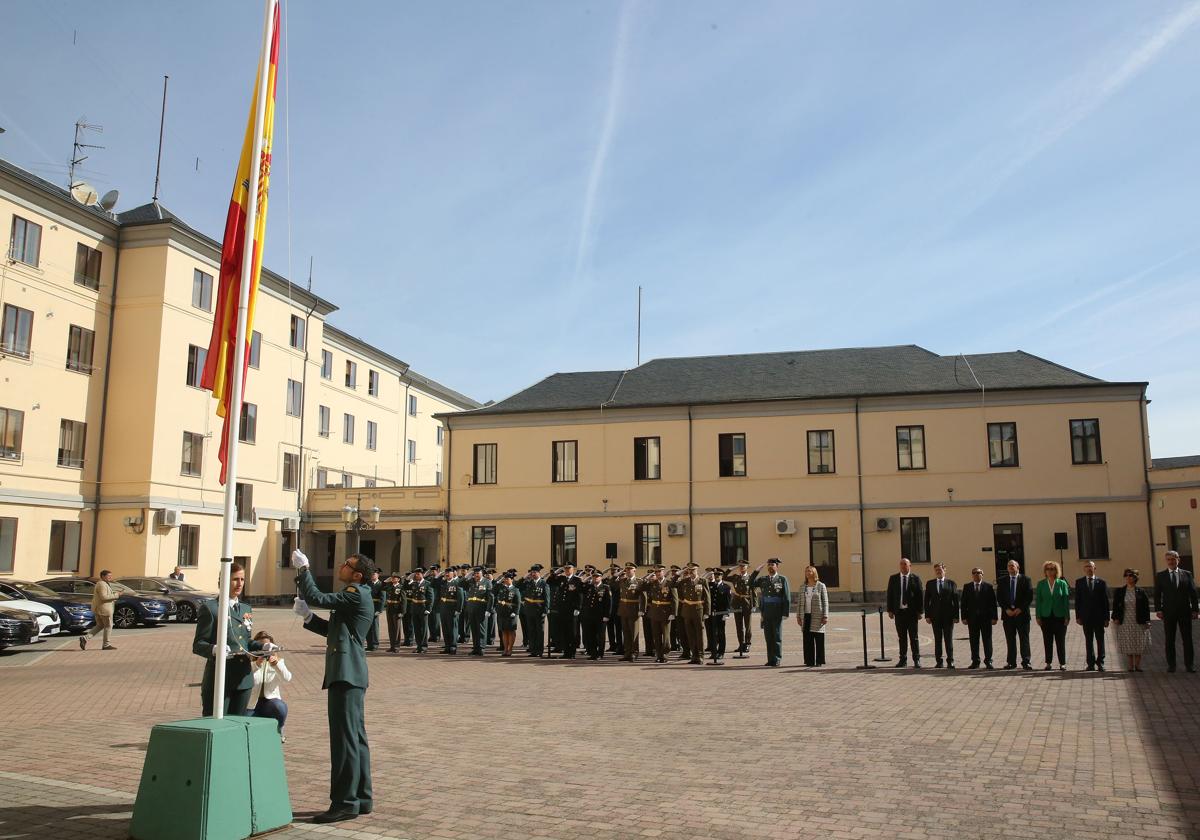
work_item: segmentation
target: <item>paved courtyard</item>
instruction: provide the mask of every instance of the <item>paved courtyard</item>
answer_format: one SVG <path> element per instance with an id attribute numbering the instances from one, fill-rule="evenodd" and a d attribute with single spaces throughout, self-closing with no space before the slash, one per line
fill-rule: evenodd
<path id="1" fill-rule="evenodd" d="M 284 749 L 296 825 L 272 837 L 553 838 L 661 837 L 666 838 L 923 838 L 1200 837 L 1200 676 L 1164 673 L 1159 639 L 1142 675 L 1123 673 L 1114 655 L 1107 674 L 940 671 L 854 670 L 862 660 L 859 613 L 834 614 L 826 668 L 802 669 L 798 627 L 788 624 L 783 668 L 765 669 L 761 634 L 749 660 L 728 659 L 725 667 L 542 660 L 372 654 L 367 706 L 377 811 L 355 821 L 320 828 L 300 821 L 327 806 L 328 752 L 322 679 L 323 641 L 304 631 L 289 611 L 258 608 L 256 627 L 269 628 L 284 646 L 295 677 L 286 694 L 291 710 Z M 201 660 L 190 653 L 191 625 L 118 632 L 115 652 L 79 651 L 73 638 L 0 655 L 0 697 L 4 726 L 0 781 L 0 838 L 124 838 L 152 724 L 196 716 Z M 1081 636 L 1072 627 L 1069 655 L 1076 669 L 1083 661 Z M 878 621 L 871 616 L 871 657 L 878 656 Z M 1040 664 L 1040 634 L 1033 628 L 1034 664 Z M 957 657 L 961 666 L 969 660 L 964 637 Z M 887 651 L 895 657 L 894 633 L 887 629 Z"/>

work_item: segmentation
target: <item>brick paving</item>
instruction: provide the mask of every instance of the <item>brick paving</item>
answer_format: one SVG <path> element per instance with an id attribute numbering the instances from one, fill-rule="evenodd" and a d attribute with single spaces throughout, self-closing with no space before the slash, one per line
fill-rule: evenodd
<path id="1" fill-rule="evenodd" d="M 372 654 L 367 706 L 377 800 L 374 815 L 323 828 L 298 822 L 273 838 L 556 838 L 919 838 L 1200 837 L 1200 676 L 1164 673 L 1158 627 L 1145 674 L 1126 674 L 1112 655 L 1107 674 L 895 670 L 862 671 L 858 613 L 837 613 L 832 620 L 827 667 L 813 671 L 799 666 L 800 636 L 794 622 L 786 626 L 784 668 L 765 669 L 760 635 L 750 660 L 727 659 L 725 667 L 515 659 Z M 154 723 L 196 716 L 201 661 L 190 653 L 191 626 L 118 632 L 116 652 L 79 651 L 72 638 L 0 655 L 0 706 L 5 726 L 0 775 L 0 838 L 125 838 L 149 731 Z M 284 646 L 295 677 L 286 693 L 291 709 L 285 753 L 293 808 L 299 820 L 327 807 L 328 751 L 321 677 L 322 647 L 287 611 L 258 608 L 256 627 L 269 628 Z M 1068 637 L 1073 669 L 1082 666 L 1082 638 L 1074 626 Z M 1041 664 L 1040 634 L 1033 628 L 1034 666 Z M 872 616 L 871 656 L 878 655 L 878 623 Z M 894 633 L 887 629 L 887 650 L 895 657 Z M 967 662 L 965 637 L 957 657 Z"/>

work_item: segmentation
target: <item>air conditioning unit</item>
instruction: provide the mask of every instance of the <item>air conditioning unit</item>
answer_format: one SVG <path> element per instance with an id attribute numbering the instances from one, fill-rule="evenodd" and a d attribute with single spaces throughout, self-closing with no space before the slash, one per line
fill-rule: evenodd
<path id="1" fill-rule="evenodd" d="M 157 511 L 156 526 L 164 528 L 173 528 L 177 527 L 181 524 L 182 512 L 178 509 L 161 509 Z"/>
<path id="2" fill-rule="evenodd" d="M 667 536 L 684 536 L 687 532 L 687 522 L 669 522 L 667 525 Z"/>
<path id="3" fill-rule="evenodd" d="M 284 517 L 281 521 L 281 531 L 298 531 L 300 527 L 300 517 Z"/>
<path id="4" fill-rule="evenodd" d="M 797 533 L 797 527 L 795 519 L 780 519 L 775 523 L 777 535 L 793 535 Z"/>
<path id="5" fill-rule="evenodd" d="M 876 531 L 890 531 L 892 528 L 892 520 L 889 518 L 877 518 L 876 523 Z"/>

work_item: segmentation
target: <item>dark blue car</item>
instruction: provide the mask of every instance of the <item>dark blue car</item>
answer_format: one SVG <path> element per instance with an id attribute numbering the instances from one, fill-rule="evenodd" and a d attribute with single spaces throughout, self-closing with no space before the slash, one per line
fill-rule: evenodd
<path id="1" fill-rule="evenodd" d="M 119 596 L 114 606 L 113 623 L 116 628 L 127 629 L 140 623 L 146 626 L 155 626 L 166 622 L 170 614 L 176 612 L 174 603 L 165 599 L 140 596 L 120 584 L 114 582 L 110 584 Z M 38 581 L 40 585 L 57 593 L 87 596 L 90 602 L 96 583 L 85 578 L 52 578 Z"/>
<path id="2" fill-rule="evenodd" d="M 53 607 L 59 613 L 61 630 L 65 632 L 80 633 L 93 626 L 95 622 L 90 597 L 57 592 L 35 583 L 22 580 L 6 580 L 0 581 L 0 593 L 15 598 L 21 598 Z"/>

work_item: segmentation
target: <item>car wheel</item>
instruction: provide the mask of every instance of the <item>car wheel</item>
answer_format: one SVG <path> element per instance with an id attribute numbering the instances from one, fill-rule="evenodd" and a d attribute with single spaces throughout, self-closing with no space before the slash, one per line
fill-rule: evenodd
<path id="1" fill-rule="evenodd" d="M 127 606 L 119 606 L 114 610 L 113 622 L 115 627 L 122 629 L 129 629 L 135 626 L 137 622 L 137 612 L 133 607 Z"/>
<path id="2" fill-rule="evenodd" d="M 197 620 L 197 614 L 194 605 L 188 602 L 183 602 L 178 605 L 177 622 L 192 622 Z"/>

